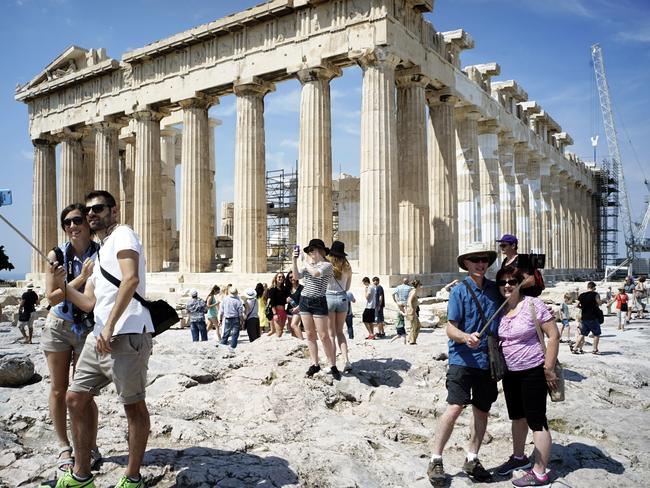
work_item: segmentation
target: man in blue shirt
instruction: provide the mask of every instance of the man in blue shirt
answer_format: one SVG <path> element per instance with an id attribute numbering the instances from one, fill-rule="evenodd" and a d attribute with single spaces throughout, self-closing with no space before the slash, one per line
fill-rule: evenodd
<path id="1" fill-rule="evenodd" d="M 446 331 L 448 336 L 449 364 L 446 383 L 448 392 L 447 400 L 448 406 L 437 422 L 432 458 L 428 470 L 429 480 L 433 486 L 443 486 L 446 480 L 442 459 L 442 452 L 453 431 L 455 423 L 466 405 L 471 404 L 473 413 L 468 451 L 463 470 L 474 480 L 481 482 L 490 480 L 491 476 L 479 462 L 478 453 L 485 433 L 490 407 L 497 397 L 497 386 L 490 375 L 487 347 L 487 334 L 478 335 L 484 324 L 476 302 L 479 302 L 485 318 L 489 319 L 497 309 L 502 299 L 497 286 L 494 282 L 485 278 L 485 273 L 496 259 L 496 252 L 488 249 L 483 243 L 473 243 L 457 257 L 458 264 L 462 269 L 468 271 L 468 276 L 451 291 L 448 306 L 448 324 Z M 495 329 L 497 324 L 492 324 L 491 329 Z"/>

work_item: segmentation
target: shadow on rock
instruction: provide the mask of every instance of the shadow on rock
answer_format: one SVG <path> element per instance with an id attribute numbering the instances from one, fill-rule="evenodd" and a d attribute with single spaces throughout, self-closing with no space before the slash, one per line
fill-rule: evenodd
<path id="1" fill-rule="evenodd" d="M 554 443 L 552 447 L 552 456 L 549 468 L 554 471 L 557 477 L 563 477 L 574 471 L 581 469 L 601 469 L 613 474 L 620 474 L 624 473 L 625 469 L 622 463 L 614 459 L 597 447 L 577 442 L 573 442 L 565 446 Z"/>
<path id="2" fill-rule="evenodd" d="M 296 485 L 299 480 L 297 475 L 289 466 L 285 459 L 273 456 L 263 457 L 242 452 L 228 451 L 202 447 L 192 447 L 185 449 L 150 449 L 144 455 L 143 468 L 160 467 L 151 474 L 144 474 L 146 486 L 155 486 L 159 483 L 169 486 L 188 488 L 231 486 L 280 487 Z M 105 461 L 123 465 L 127 464 L 127 456 L 106 457 Z M 172 486 L 169 482 L 176 482 Z"/>
<path id="3" fill-rule="evenodd" d="M 353 365 L 352 375 L 358 378 L 362 383 L 372 387 L 387 386 L 394 388 L 398 388 L 402 384 L 403 380 L 397 371 L 408 371 L 412 366 L 410 362 L 401 359 L 385 358 L 376 358 L 374 359 L 365 359 L 354 362 Z"/>
<path id="4" fill-rule="evenodd" d="M 587 379 L 587 377 L 580 373 L 570 369 L 566 368 L 564 368 L 564 377 L 565 381 L 580 382 L 581 382 L 586 379 Z"/>

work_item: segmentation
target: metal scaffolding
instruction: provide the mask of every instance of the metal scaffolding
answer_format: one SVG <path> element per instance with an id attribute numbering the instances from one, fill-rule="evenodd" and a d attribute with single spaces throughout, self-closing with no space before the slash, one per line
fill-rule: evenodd
<path id="1" fill-rule="evenodd" d="M 267 170 L 266 176 L 267 220 L 267 253 L 269 264 L 276 264 L 280 266 L 290 261 L 292 248 L 295 240 L 295 226 L 297 211 L 297 170 L 289 171 L 280 168 L 279 170 Z"/>
<path id="2" fill-rule="evenodd" d="M 605 269 L 606 266 L 617 264 L 618 248 L 619 192 L 617 176 L 612 173 L 612 169 L 608 161 L 603 161 L 601 168 L 597 172 L 597 198 L 598 211 L 596 227 L 596 234 L 599 257 L 598 258 L 599 269 Z"/>

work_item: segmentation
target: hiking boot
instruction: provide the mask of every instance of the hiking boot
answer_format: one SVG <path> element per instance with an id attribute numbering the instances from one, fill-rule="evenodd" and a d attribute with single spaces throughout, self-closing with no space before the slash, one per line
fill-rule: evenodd
<path id="1" fill-rule="evenodd" d="M 311 365 L 307 371 L 306 374 L 307 377 L 314 377 L 312 376 L 321 370 L 319 369 L 321 369 L 319 365 Z"/>
<path id="2" fill-rule="evenodd" d="M 431 460 L 427 470 L 427 474 L 430 482 L 432 486 L 437 487 L 444 486 L 447 479 L 447 477 L 445 473 L 442 459 Z"/>
<path id="3" fill-rule="evenodd" d="M 140 478 L 137 482 L 131 481 L 127 476 L 123 476 L 115 486 L 114 488 L 142 488 L 145 486 L 143 480 L 142 475 Z"/>
<path id="4" fill-rule="evenodd" d="M 512 481 L 512 484 L 516 487 L 546 487 L 551 486 L 550 479 L 546 473 L 541 481 L 534 473 L 532 469 L 525 472 L 525 474 L 521 477 Z"/>
<path id="5" fill-rule="evenodd" d="M 466 459 L 462 469 L 471 478 L 477 481 L 482 482 L 488 481 L 492 480 L 492 476 L 482 465 L 478 458 L 471 461 Z"/>
<path id="6" fill-rule="evenodd" d="M 341 379 L 341 374 L 336 366 L 332 366 L 330 369 L 330 373 L 333 377 L 335 380 L 340 381 Z"/>
<path id="7" fill-rule="evenodd" d="M 65 473 L 63 477 L 59 478 L 54 488 L 94 488 L 94 477 L 91 476 L 89 479 L 82 481 L 77 480 L 72 474 L 71 470 Z"/>
<path id="8" fill-rule="evenodd" d="M 522 459 L 516 459 L 512 454 L 509 459 L 504 463 L 495 469 L 495 473 L 500 476 L 506 476 L 510 474 L 515 470 L 520 469 L 527 469 L 531 468 L 531 464 L 528 457 L 524 455 Z"/>

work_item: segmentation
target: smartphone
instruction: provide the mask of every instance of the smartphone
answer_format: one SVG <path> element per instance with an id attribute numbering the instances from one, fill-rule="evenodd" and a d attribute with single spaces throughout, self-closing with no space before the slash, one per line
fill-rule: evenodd
<path id="1" fill-rule="evenodd" d="M 11 190 L 6 189 L 4 190 L 0 190 L 0 206 L 3 206 L 12 205 L 12 194 Z"/>
<path id="2" fill-rule="evenodd" d="M 293 254 L 295 257 L 299 257 L 300 253 L 300 246 L 299 244 L 295 244 L 293 247 Z"/>

